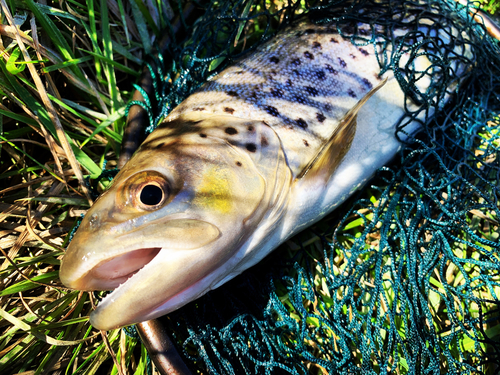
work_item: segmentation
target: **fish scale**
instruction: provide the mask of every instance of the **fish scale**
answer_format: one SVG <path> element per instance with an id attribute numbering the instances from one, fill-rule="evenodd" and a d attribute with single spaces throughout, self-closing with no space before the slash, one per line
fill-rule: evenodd
<path id="1" fill-rule="evenodd" d="M 379 75 L 379 66 L 372 46 L 359 47 L 352 44 L 349 39 L 342 38 L 334 28 L 316 25 L 306 21 L 282 32 L 280 36 L 261 46 L 248 57 L 237 62 L 219 74 L 190 96 L 165 119 L 166 122 L 173 121 L 181 115 L 196 112 L 206 115 L 229 115 L 239 118 L 260 120 L 272 127 L 280 139 L 288 162 L 294 176 L 298 175 L 335 131 L 340 121 L 348 111 L 375 86 L 381 82 Z"/>

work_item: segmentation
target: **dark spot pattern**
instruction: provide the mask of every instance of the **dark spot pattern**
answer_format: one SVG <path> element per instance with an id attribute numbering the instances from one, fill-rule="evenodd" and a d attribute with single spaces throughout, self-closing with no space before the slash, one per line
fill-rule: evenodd
<path id="1" fill-rule="evenodd" d="M 314 41 L 313 44 L 313 48 L 317 49 L 321 49 L 322 47 L 320 43 L 316 41 Z"/>
<path id="2" fill-rule="evenodd" d="M 253 153 L 256 152 L 257 148 L 255 144 L 253 143 L 249 143 L 245 145 L 245 146 L 248 151 Z"/>
<path id="3" fill-rule="evenodd" d="M 371 82 L 366 78 L 363 78 L 362 81 L 365 86 L 369 89 L 371 89 L 373 86 Z"/>
<path id="4" fill-rule="evenodd" d="M 308 51 L 305 51 L 304 54 L 305 57 L 311 60 L 315 59 L 314 58 L 314 55 Z"/>
<path id="5" fill-rule="evenodd" d="M 323 123 L 326 118 L 324 114 L 319 112 L 317 114 L 316 112 L 316 117 L 319 122 L 322 123 Z"/>
<path id="6" fill-rule="evenodd" d="M 305 104 L 306 102 L 305 98 L 304 98 L 300 96 L 294 96 L 295 103 L 296 102 L 300 104 Z"/>
<path id="7" fill-rule="evenodd" d="M 319 93 L 317 89 L 313 87 L 309 86 L 306 86 L 305 88 L 308 94 L 312 95 L 313 96 L 317 96 Z"/>
<path id="8" fill-rule="evenodd" d="M 382 80 L 382 76 L 381 78 L 378 74 L 375 73 L 374 75 L 377 80 L 381 81 Z"/>
<path id="9" fill-rule="evenodd" d="M 351 89 L 349 89 L 348 92 L 349 96 L 353 97 L 351 98 L 356 98 L 357 96 L 355 92 Z"/>
<path id="10" fill-rule="evenodd" d="M 301 64 L 301 60 L 298 58 L 296 58 L 292 60 L 291 63 L 296 66 L 302 65 Z"/>
<path id="11" fill-rule="evenodd" d="M 235 164 L 240 167 L 242 166 L 242 163 L 240 161 L 236 161 L 236 163 Z"/>
<path id="12" fill-rule="evenodd" d="M 282 89 L 276 88 L 278 89 L 273 88 L 272 87 L 270 91 L 272 96 L 278 98 L 282 98 L 284 94 L 284 91 Z"/>
<path id="13" fill-rule="evenodd" d="M 306 147 L 309 147 L 309 144 L 307 140 L 303 139 L 303 142 Z"/>
<path id="14" fill-rule="evenodd" d="M 368 56 L 369 54 L 369 52 L 362 48 L 359 48 L 359 50 L 364 56 Z"/>
<path id="15" fill-rule="evenodd" d="M 347 65 L 345 61 L 339 57 L 338 56 L 338 61 L 340 65 L 342 68 L 346 68 Z"/>
<path id="16" fill-rule="evenodd" d="M 192 109 L 195 111 L 203 111 L 206 109 L 203 107 L 196 107 Z"/>
<path id="17" fill-rule="evenodd" d="M 333 109 L 331 104 L 330 103 L 326 103 L 324 106 L 325 111 L 329 112 Z"/>
<path id="18" fill-rule="evenodd" d="M 202 133 L 201 133 L 198 135 L 202 138 L 206 138 L 208 136 L 206 134 Z"/>
<path id="19" fill-rule="evenodd" d="M 257 95 L 255 91 L 250 95 L 251 98 L 256 99 L 257 99 Z"/>
<path id="20" fill-rule="evenodd" d="M 226 113 L 232 114 L 236 111 L 234 109 L 229 107 L 225 107 L 224 110 Z"/>
<path id="21" fill-rule="evenodd" d="M 238 132 L 235 128 L 231 127 L 229 127 L 225 129 L 225 133 L 229 135 L 233 135 L 238 134 Z"/>
<path id="22" fill-rule="evenodd" d="M 330 42 L 334 43 L 338 43 L 338 42 L 335 38 L 331 38 L 330 41 Z"/>
<path id="23" fill-rule="evenodd" d="M 300 77 L 301 75 L 299 71 L 295 69 L 293 70 L 292 71 L 292 72 L 295 76 Z"/>
<path id="24" fill-rule="evenodd" d="M 264 106 L 265 110 L 271 115 L 275 117 L 279 116 L 279 112 L 276 107 L 270 106 Z"/>
<path id="25" fill-rule="evenodd" d="M 253 126 L 248 126 L 247 130 L 250 132 L 253 132 L 255 130 Z"/>
<path id="26" fill-rule="evenodd" d="M 317 72 L 316 70 L 316 75 L 318 79 L 323 80 L 325 79 L 326 75 L 324 71 L 322 70 L 318 70 Z"/>
<path id="27" fill-rule="evenodd" d="M 329 73 L 334 74 L 338 74 L 337 70 L 334 69 L 330 64 L 326 64 L 326 68 Z"/>
<path id="28" fill-rule="evenodd" d="M 233 91 L 228 91 L 227 94 L 232 97 L 237 97 L 239 96 L 237 92 Z"/>
<path id="29" fill-rule="evenodd" d="M 269 145 L 269 141 L 268 140 L 265 136 L 261 136 L 261 143 L 262 147 L 267 147 Z"/>
<path id="30" fill-rule="evenodd" d="M 350 54 L 350 56 L 352 59 L 356 59 L 356 56 L 354 54 Z"/>
<path id="31" fill-rule="evenodd" d="M 287 83 L 288 86 L 293 86 L 292 82 L 289 78 L 286 83 Z"/>
<path id="32" fill-rule="evenodd" d="M 306 121 L 301 118 L 298 118 L 296 121 L 297 125 L 302 128 L 304 129 L 308 127 L 308 125 Z"/>
<path id="33" fill-rule="evenodd" d="M 272 56 L 270 59 L 270 62 L 275 63 L 277 64 L 277 62 L 278 64 L 280 60 L 276 56 Z"/>

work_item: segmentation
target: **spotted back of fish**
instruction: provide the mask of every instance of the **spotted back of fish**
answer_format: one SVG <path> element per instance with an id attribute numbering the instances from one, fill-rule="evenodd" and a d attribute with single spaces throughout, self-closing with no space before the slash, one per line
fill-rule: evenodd
<path id="1" fill-rule="evenodd" d="M 172 121 L 184 114 L 195 112 L 202 116 L 222 115 L 261 121 L 275 131 L 281 141 L 289 166 L 294 176 L 298 176 L 318 151 L 332 135 L 347 111 L 383 80 L 378 74 L 380 69 L 372 46 L 360 47 L 341 37 L 333 27 L 315 25 L 304 20 L 302 23 L 284 31 L 267 43 L 261 46 L 249 56 L 237 62 L 223 71 L 184 101 L 164 121 Z M 238 134 L 225 134 L 229 140 Z"/>

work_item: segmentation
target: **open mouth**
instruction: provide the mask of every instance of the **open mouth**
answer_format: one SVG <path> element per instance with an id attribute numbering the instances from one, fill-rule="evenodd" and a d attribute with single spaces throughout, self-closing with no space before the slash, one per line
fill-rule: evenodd
<path id="1" fill-rule="evenodd" d="M 85 276 L 86 282 L 86 289 L 95 290 L 108 290 L 115 289 L 126 281 L 154 259 L 158 254 L 162 248 L 145 248 L 134 250 L 102 262 L 94 268 Z"/>

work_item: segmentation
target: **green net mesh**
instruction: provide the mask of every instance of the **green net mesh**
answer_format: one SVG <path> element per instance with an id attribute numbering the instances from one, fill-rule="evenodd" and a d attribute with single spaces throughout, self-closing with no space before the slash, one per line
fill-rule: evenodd
<path id="1" fill-rule="evenodd" d="M 192 370 L 210 374 L 403 373 L 495 373 L 500 362 L 499 322 L 500 270 L 498 234 L 499 230 L 499 165 L 500 57 L 498 43 L 486 35 L 484 26 L 473 20 L 470 9 L 452 0 L 422 3 L 385 1 L 291 1 L 284 2 L 223 0 L 209 3 L 200 1 L 196 6 L 204 10 L 204 16 L 188 27 L 189 33 L 169 45 L 168 58 L 158 57 L 152 66 L 155 92 L 144 104 L 150 119 L 148 133 L 177 105 L 204 82 L 240 56 L 243 50 L 263 42 L 303 12 L 319 23 L 332 23 L 357 45 L 374 44 L 380 52 L 388 46 L 394 29 L 408 26 L 407 36 L 396 39 L 396 46 L 380 62 L 382 71 L 393 70 L 409 101 L 423 103 L 422 110 L 437 109 L 437 116 L 428 119 L 422 131 L 410 137 L 391 165 L 380 170 L 369 184 L 332 214 L 282 246 L 257 266 L 220 288 L 162 319 Z M 430 41 L 415 29 L 418 23 L 447 30 L 456 45 L 469 46 L 471 58 L 456 55 L 452 48 L 429 47 Z M 426 72 L 414 72 L 410 65 L 398 66 L 399 55 L 408 49 L 415 56 L 425 52 L 434 65 Z M 467 73 L 446 105 L 444 100 L 446 88 L 456 72 L 449 68 L 451 61 L 458 61 Z M 358 31 L 358 22 L 385 26 L 376 38 Z M 434 80 L 426 92 L 419 92 L 414 83 L 421 74 L 429 74 Z M 409 111 L 398 128 L 399 135 L 418 113 Z M 431 10 L 440 16 L 428 17 Z"/>

